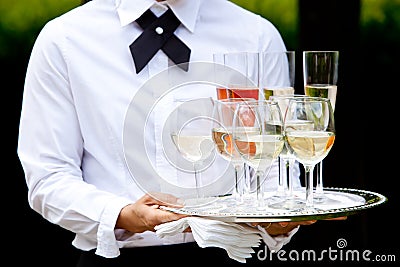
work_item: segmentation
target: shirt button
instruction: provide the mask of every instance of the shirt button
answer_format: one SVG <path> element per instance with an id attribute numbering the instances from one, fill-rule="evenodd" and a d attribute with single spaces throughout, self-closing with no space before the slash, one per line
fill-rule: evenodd
<path id="1" fill-rule="evenodd" d="M 155 30 L 157 34 L 161 35 L 163 32 L 164 31 L 162 27 L 157 27 Z"/>

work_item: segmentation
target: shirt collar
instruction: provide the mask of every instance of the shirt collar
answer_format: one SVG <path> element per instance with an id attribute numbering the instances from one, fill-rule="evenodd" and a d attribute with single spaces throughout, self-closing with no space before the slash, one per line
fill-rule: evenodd
<path id="1" fill-rule="evenodd" d="M 118 15 L 119 16 L 121 25 L 125 26 L 134 21 L 138 18 L 148 9 L 154 6 L 158 6 L 160 8 L 165 8 L 163 5 L 154 0 L 116 0 L 116 7 Z M 174 13 L 185 27 L 191 32 L 193 32 L 195 27 L 196 22 L 200 6 L 202 0 L 166 0 L 168 7 L 171 8 Z"/>

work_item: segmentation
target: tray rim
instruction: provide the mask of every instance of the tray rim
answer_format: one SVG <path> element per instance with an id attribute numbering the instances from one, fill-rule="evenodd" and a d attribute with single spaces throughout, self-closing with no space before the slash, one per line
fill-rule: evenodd
<path id="1" fill-rule="evenodd" d="M 177 213 L 184 214 L 229 222 L 237 222 L 241 223 L 256 222 L 272 222 L 293 221 L 316 220 L 320 220 L 331 219 L 339 217 L 353 215 L 370 208 L 378 206 L 387 202 L 388 198 L 382 194 L 368 190 L 337 187 L 324 187 L 325 192 L 341 192 L 355 195 L 363 197 L 365 200 L 364 204 L 349 207 L 323 210 L 317 213 L 312 213 L 302 212 L 293 214 L 277 213 L 275 216 L 270 214 L 266 215 L 258 213 L 247 213 L 243 212 L 239 213 L 205 213 L 187 210 L 185 208 L 177 209 L 166 207 L 161 208 Z"/>

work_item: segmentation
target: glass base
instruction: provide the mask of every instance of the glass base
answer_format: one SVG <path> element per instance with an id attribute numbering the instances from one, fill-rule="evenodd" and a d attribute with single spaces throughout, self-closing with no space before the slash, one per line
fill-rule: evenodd
<path id="1" fill-rule="evenodd" d="M 268 206 L 269 208 L 286 210 L 295 211 L 296 211 L 300 210 L 304 208 L 306 204 L 304 200 L 299 199 L 295 198 L 288 198 L 290 199 L 285 199 L 281 201 L 275 202 L 269 202 Z"/>
<path id="2" fill-rule="evenodd" d="M 314 192 L 313 199 L 314 205 L 317 205 L 321 207 L 328 206 L 336 206 L 343 202 L 343 200 L 339 198 L 335 195 L 323 192 L 322 193 L 318 193 Z"/>

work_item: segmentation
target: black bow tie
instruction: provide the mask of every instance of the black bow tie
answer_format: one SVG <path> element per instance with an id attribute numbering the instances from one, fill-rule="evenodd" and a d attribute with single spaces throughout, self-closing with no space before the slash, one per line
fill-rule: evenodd
<path id="1" fill-rule="evenodd" d="M 130 45 L 130 49 L 136 69 L 136 73 L 140 72 L 160 49 L 177 65 L 186 71 L 188 70 L 188 66 L 191 50 L 173 33 L 180 24 L 180 22 L 170 8 L 166 12 L 159 17 L 156 17 L 149 9 L 140 17 L 136 21 L 142 29 L 144 29 L 143 33 Z"/>

